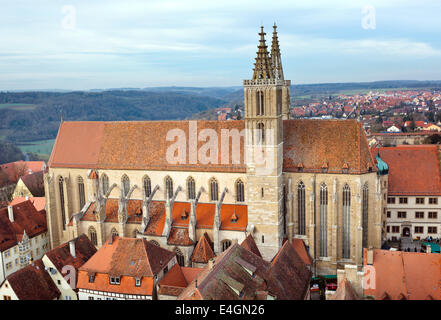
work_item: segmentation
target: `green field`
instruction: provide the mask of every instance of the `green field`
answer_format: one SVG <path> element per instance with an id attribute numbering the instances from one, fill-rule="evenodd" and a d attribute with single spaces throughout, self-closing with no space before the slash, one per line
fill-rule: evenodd
<path id="1" fill-rule="evenodd" d="M 6 103 L 4 104 L 0 104 L 0 109 L 8 109 L 18 111 L 23 111 L 34 110 L 36 107 L 36 105 L 32 104 L 14 103 Z"/>
<path id="2" fill-rule="evenodd" d="M 43 157 L 43 156 L 47 156 L 47 158 L 48 158 L 52 150 L 55 139 L 50 139 L 48 140 L 44 140 L 34 141 L 17 145 L 17 147 L 19 147 L 23 153 L 28 153 L 30 152 L 38 154 Z"/>

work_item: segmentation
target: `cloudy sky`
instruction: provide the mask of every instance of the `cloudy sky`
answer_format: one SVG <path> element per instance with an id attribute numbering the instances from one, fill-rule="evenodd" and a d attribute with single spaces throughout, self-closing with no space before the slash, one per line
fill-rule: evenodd
<path id="1" fill-rule="evenodd" d="M 259 26 L 263 24 L 270 40 L 273 22 L 277 22 L 285 77 L 295 83 L 313 83 L 388 80 L 441 80 L 441 18 L 441 1 L 437 0 L 381 0 L 360 1 L 310 0 L 306 1 L 286 0 L 139 0 L 117 0 L 0 0 L 0 90 L 27 89 L 78 89 L 163 86 L 237 86 L 252 76 L 252 65 L 257 47 Z"/>

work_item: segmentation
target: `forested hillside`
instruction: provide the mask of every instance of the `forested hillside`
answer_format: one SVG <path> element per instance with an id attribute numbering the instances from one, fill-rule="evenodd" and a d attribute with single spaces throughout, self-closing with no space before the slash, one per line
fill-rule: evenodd
<path id="1" fill-rule="evenodd" d="M 43 92 L 21 92 L 12 93 L 6 92 L 0 93 L 0 138 L 12 142 L 23 142 L 55 138 L 59 126 L 61 114 L 64 120 L 110 121 L 115 120 L 168 120 L 184 119 L 196 113 L 223 105 L 226 101 L 215 98 L 179 92 L 121 91 L 87 92 L 69 92 L 65 93 Z"/>

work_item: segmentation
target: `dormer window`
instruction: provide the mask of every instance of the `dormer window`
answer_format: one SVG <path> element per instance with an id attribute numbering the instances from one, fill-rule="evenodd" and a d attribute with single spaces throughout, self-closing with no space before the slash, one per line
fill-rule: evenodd
<path id="1" fill-rule="evenodd" d="M 95 275 L 89 275 L 89 283 L 94 283 L 95 277 Z"/>
<path id="2" fill-rule="evenodd" d="M 120 283 L 120 277 L 110 277 L 110 284 L 119 285 Z"/>
<path id="3" fill-rule="evenodd" d="M 141 279 L 135 278 L 135 285 L 136 287 L 140 287 L 141 285 Z"/>
<path id="4" fill-rule="evenodd" d="M 298 167 L 298 172 L 303 172 L 303 167 L 304 169 L 303 164 L 301 161 L 299 164 L 298 162 L 297 169 Z"/>
<path id="5" fill-rule="evenodd" d="M 327 162 L 323 163 L 323 164 L 321 168 L 322 169 L 322 173 L 327 173 L 328 171 L 328 163 Z"/>
<path id="6" fill-rule="evenodd" d="M 345 174 L 347 174 L 349 169 L 349 165 L 345 162 L 342 168 L 342 172 Z"/>

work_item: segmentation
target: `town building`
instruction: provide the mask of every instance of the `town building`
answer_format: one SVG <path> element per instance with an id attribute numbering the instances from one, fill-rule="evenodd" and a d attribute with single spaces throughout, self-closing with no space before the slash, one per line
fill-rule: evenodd
<path id="1" fill-rule="evenodd" d="M 176 253 L 164 249 L 151 242 L 144 239 L 127 238 L 115 236 L 111 236 L 93 256 L 79 269 L 77 286 L 79 291 L 79 300 L 151 300 L 157 298 L 156 285 L 173 267 L 177 262 Z"/>
<path id="2" fill-rule="evenodd" d="M 13 199 L 17 197 L 44 197 L 44 188 L 43 175 L 43 171 L 34 172 L 34 173 L 23 175 L 25 176 L 20 177 L 17 183 L 12 196 Z"/>
<path id="3" fill-rule="evenodd" d="M 60 127 L 45 176 L 45 190 L 52 247 L 67 241 L 85 232 L 96 246 L 100 248 L 110 235 L 141 238 L 154 241 L 162 247 L 176 252 L 183 264 L 189 268 L 196 243 L 205 232 L 213 242 L 213 251 L 217 256 L 230 246 L 243 241 L 251 233 L 263 258 L 269 261 L 279 252 L 285 239 L 300 239 L 304 241 L 314 262 L 313 272 L 320 274 L 335 274 L 338 267 L 348 263 L 361 267 L 363 246 L 380 248 L 384 189 L 373 158 L 370 153 L 363 127 L 357 120 L 318 120 L 290 119 L 290 81 L 284 78 L 276 26 L 274 26 L 271 51 L 268 51 L 262 26 L 252 79 L 244 81 L 244 120 L 226 121 L 177 121 L 63 122 Z"/>
<path id="4" fill-rule="evenodd" d="M 59 300 L 61 293 L 45 269 L 45 267 L 41 259 L 29 263 L 30 264 L 8 276 L 6 280 L 0 285 L 0 299 L 5 300 Z"/>
<path id="5" fill-rule="evenodd" d="M 0 287 L 0 299 L 7 300 L 76 300 L 78 299 L 76 284 L 78 268 L 83 264 L 96 252 L 96 248 L 92 244 L 86 235 L 82 235 L 76 238 L 49 251 L 40 259 L 33 261 L 29 261 L 28 265 L 9 275 Z"/>
<path id="6" fill-rule="evenodd" d="M 157 284 L 158 300 L 175 300 L 203 270 L 203 268 L 187 267 L 182 267 L 178 264 L 175 264 L 171 269 Z"/>
<path id="7" fill-rule="evenodd" d="M 50 244 L 46 221 L 46 211 L 37 211 L 30 199 L 12 206 L 0 209 L 0 283 L 11 274 L 28 265 L 30 261 L 40 259 L 50 248 Z"/>
<path id="8" fill-rule="evenodd" d="M 435 238 L 441 238 L 441 200 L 440 151 L 438 145 L 402 145 L 404 146 L 376 148 L 372 149 L 372 153 L 378 155 L 387 164 L 389 171 L 387 201 L 385 217 L 386 240 L 398 240 L 404 237 L 415 239 L 424 239 L 429 236 Z"/>
<path id="9" fill-rule="evenodd" d="M 441 278 L 440 258 L 438 253 L 425 253 L 394 251 L 375 249 L 370 254 L 366 252 L 364 260 L 364 268 L 370 268 L 371 275 L 369 281 L 371 281 L 371 285 L 364 285 L 364 296 L 373 298 L 377 300 L 441 300 L 441 290 L 440 286 Z"/>
<path id="10" fill-rule="evenodd" d="M 78 291 L 77 284 L 78 270 L 98 251 L 85 234 L 80 235 L 80 236 L 49 251 L 43 256 L 42 260 L 46 270 L 59 291 L 60 291 L 60 296 L 59 300 L 78 300 Z"/>
<path id="11" fill-rule="evenodd" d="M 178 300 L 272 300 L 276 299 L 285 300 L 309 300 L 310 296 L 309 287 L 312 273 L 304 263 L 290 242 L 286 241 L 272 261 L 268 262 L 238 244 L 234 244 L 218 256 L 210 261 L 208 265 L 187 287 L 178 297 Z"/>

